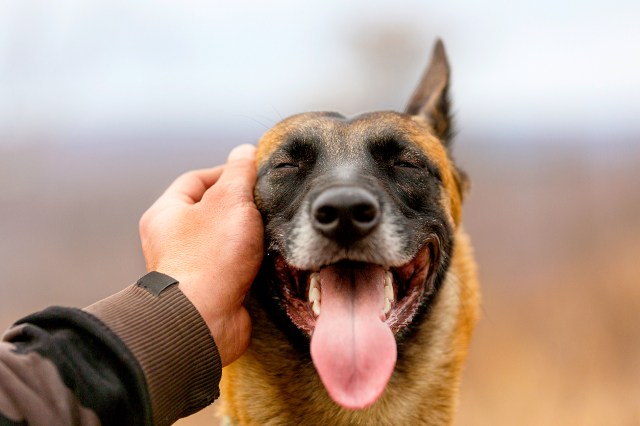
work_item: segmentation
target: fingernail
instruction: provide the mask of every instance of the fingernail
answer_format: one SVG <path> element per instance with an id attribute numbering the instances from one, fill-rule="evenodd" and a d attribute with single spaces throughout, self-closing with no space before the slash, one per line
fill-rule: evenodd
<path id="1" fill-rule="evenodd" d="M 252 145 L 248 144 L 244 144 L 236 147 L 231 151 L 228 157 L 229 162 L 243 159 L 254 160 L 255 158 L 255 154 L 256 148 Z"/>

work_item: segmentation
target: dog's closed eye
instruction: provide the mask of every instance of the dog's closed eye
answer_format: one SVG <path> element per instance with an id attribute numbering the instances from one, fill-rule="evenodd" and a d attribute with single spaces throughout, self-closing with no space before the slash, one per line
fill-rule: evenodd
<path id="1" fill-rule="evenodd" d="M 299 163 L 295 162 L 281 162 L 276 164 L 275 163 L 274 169 L 280 169 L 293 168 L 297 168 L 299 167 Z"/>
<path id="2" fill-rule="evenodd" d="M 398 159 L 393 163 L 394 167 L 406 168 L 419 169 L 423 169 L 425 168 L 425 164 L 421 161 L 416 159 L 408 160 L 402 159 Z"/>
<path id="3" fill-rule="evenodd" d="M 283 145 L 280 150 L 273 155 L 271 163 L 273 169 L 298 169 L 305 168 L 313 164 L 317 156 L 317 151 L 316 146 L 312 141 L 296 138 L 292 138 L 291 140 Z"/>

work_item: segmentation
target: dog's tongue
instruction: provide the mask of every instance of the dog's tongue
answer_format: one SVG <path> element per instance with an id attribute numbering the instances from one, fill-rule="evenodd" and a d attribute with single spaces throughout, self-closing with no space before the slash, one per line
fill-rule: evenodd
<path id="1" fill-rule="evenodd" d="M 390 329 L 383 321 L 385 271 L 382 267 L 371 265 L 338 265 L 321 268 L 320 275 L 321 299 L 321 308 L 311 340 L 311 355 L 315 366 L 326 389 L 333 400 L 345 408 L 358 409 L 371 405 L 381 396 L 394 368 L 396 361 L 396 342 Z"/>

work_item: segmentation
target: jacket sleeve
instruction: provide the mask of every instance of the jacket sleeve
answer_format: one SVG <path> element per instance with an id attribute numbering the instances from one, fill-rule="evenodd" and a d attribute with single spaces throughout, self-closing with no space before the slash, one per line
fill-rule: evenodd
<path id="1" fill-rule="evenodd" d="M 52 307 L 18 321 L 4 335 L 0 344 L 0 425 L 28 424 L 33 425 L 67 424 L 90 425 L 166 425 L 205 407 L 218 397 L 221 366 L 218 351 L 206 325 L 195 308 L 178 288 L 176 281 L 163 274 L 151 273 L 126 289 L 83 310 L 71 308 Z"/>

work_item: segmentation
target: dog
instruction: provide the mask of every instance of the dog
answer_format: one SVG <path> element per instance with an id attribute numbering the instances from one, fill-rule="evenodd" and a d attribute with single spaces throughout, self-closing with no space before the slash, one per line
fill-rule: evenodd
<path id="1" fill-rule="evenodd" d="M 453 421 L 462 367 L 477 317 L 479 289 L 470 243 L 461 223 L 461 206 L 468 184 L 467 176 L 453 163 L 451 152 L 452 126 L 448 96 L 449 66 L 442 40 L 436 42 L 430 63 L 404 113 L 387 111 L 366 113 L 349 118 L 334 112 L 304 113 L 287 118 L 266 132 L 258 143 L 255 200 L 265 223 L 265 259 L 246 302 L 253 324 L 252 342 L 245 355 L 223 370 L 221 414 L 229 425 L 448 425 Z"/>

